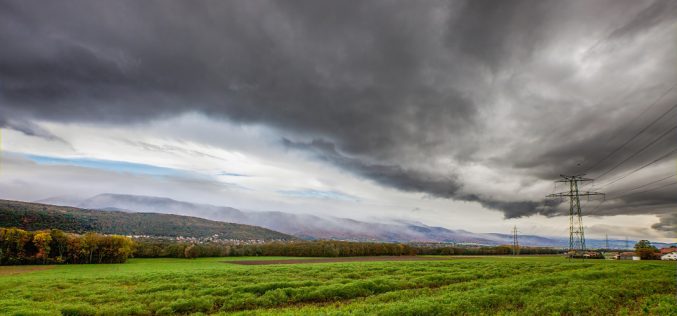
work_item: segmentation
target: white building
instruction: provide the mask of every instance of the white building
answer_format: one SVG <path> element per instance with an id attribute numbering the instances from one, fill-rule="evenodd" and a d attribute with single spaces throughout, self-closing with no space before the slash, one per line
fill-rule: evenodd
<path id="1" fill-rule="evenodd" d="M 671 253 L 666 254 L 662 256 L 661 255 L 661 260 L 677 260 L 677 252 L 673 252 Z"/>

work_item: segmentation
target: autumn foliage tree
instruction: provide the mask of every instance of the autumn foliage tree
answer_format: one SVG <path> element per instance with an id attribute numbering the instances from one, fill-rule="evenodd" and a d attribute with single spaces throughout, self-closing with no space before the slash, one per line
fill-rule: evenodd
<path id="1" fill-rule="evenodd" d="M 130 238 L 115 235 L 109 236 L 92 233 L 83 235 L 69 234 L 59 230 L 47 230 L 31 232 L 16 228 L 0 228 L 0 265 L 17 264 L 44 264 L 67 263 L 122 263 L 133 254 L 136 245 Z"/>
<path id="2" fill-rule="evenodd" d="M 190 259 L 195 258 L 198 256 L 198 252 L 195 245 L 193 244 L 191 244 L 184 249 L 184 257 Z"/>
<path id="3" fill-rule="evenodd" d="M 50 244 L 52 240 L 51 235 L 49 231 L 38 231 L 33 236 L 33 243 L 38 251 L 35 257 L 39 259 L 42 259 L 42 263 L 46 263 L 50 253 Z"/>

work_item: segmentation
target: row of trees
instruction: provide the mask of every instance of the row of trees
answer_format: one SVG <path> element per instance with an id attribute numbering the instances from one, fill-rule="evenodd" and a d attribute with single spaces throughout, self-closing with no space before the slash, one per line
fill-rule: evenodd
<path id="1" fill-rule="evenodd" d="M 391 243 L 358 242 L 336 241 L 311 241 L 277 242 L 262 244 L 238 245 L 210 244 L 192 244 L 153 240 L 137 240 L 137 245 L 135 256 L 148 258 L 159 257 L 190 258 L 201 257 L 250 256 L 334 257 L 369 256 L 431 255 L 512 255 L 512 248 L 508 246 L 484 247 L 454 247 L 450 246 L 432 247 L 414 246 L 405 244 Z M 558 249 L 542 247 L 524 247 L 520 249 L 520 254 L 555 254 L 562 252 Z"/>
<path id="2" fill-rule="evenodd" d="M 0 265 L 32 264 L 89 263 L 124 263 L 134 252 L 135 244 L 130 238 L 116 235 L 102 235 L 94 233 L 89 233 L 82 235 L 67 233 L 57 229 L 36 231 L 28 231 L 16 228 L 0 228 Z"/>
<path id="3" fill-rule="evenodd" d="M 277 242 L 262 244 L 229 245 L 219 244 L 191 244 L 151 240 L 137 241 L 135 257 L 144 257 L 148 258 L 157 257 L 191 258 L 200 257 L 245 256 L 284 256 L 307 257 L 336 257 L 359 256 L 377 256 L 386 255 L 390 256 L 415 255 L 417 251 L 412 247 L 402 244 L 390 243 L 347 242 L 343 241 L 311 241 Z"/>
<path id="4" fill-rule="evenodd" d="M 416 247 L 416 253 L 420 255 L 512 255 L 512 246 L 494 246 L 472 247 L 464 247 L 444 246 L 442 247 Z M 519 254 L 524 255 L 547 254 L 556 254 L 561 253 L 561 250 L 545 247 L 519 247 Z"/>

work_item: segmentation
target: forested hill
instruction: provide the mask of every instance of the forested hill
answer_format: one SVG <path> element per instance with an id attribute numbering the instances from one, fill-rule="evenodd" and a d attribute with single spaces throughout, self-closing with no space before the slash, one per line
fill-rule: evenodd
<path id="1" fill-rule="evenodd" d="M 195 217 L 154 213 L 130 213 L 126 212 L 93 210 L 16 201 L 0 200 L 0 227 L 16 227 L 27 230 L 56 229 L 74 233 L 97 232 L 106 234 L 165 236 L 175 237 L 179 236 L 200 238 L 212 236 L 217 233 L 221 239 L 252 240 L 250 239 L 269 240 L 273 239 L 286 240 L 295 239 L 292 236 L 260 227 L 247 225 L 213 221 Z"/>

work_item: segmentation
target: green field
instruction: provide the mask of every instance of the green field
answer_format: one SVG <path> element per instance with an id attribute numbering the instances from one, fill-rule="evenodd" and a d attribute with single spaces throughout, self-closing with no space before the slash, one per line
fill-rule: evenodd
<path id="1" fill-rule="evenodd" d="M 442 261 L 336 263 L 250 266 L 221 263 L 225 260 L 263 259 L 259 258 L 134 259 L 125 264 L 79 265 L 55 266 L 47 270 L 25 272 L 26 267 L 0 267 L 0 315 L 101 315 L 232 314 L 257 315 L 261 314 L 396 315 L 453 315 L 457 314 L 548 315 L 677 315 L 675 263 L 655 261 L 611 261 L 599 260 L 571 261 L 558 257 L 502 257 L 458 258 Z"/>

